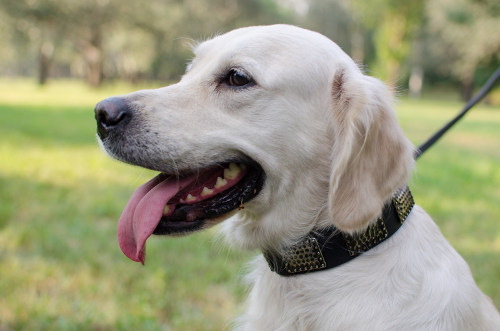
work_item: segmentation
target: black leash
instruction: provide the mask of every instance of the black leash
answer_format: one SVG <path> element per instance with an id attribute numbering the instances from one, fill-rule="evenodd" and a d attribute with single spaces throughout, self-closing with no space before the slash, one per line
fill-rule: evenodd
<path id="1" fill-rule="evenodd" d="M 415 153 L 415 159 L 417 159 L 429 148 L 437 141 L 457 122 L 473 107 L 482 99 L 486 96 L 493 87 L 500 77 L 500 66 L 490 77 L 481 89 L 474 97 L 469 100 L 461 112 L 432 136 L 424 143 L 418 147 Z"/>

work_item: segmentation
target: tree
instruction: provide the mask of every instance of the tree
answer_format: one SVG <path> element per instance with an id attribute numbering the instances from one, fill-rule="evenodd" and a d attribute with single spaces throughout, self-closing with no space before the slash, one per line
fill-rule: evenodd
<path id="1" fill-rule="evenodd" d="M 350 1 L 346 0 L 311 0 L 307 18 L 308 26 L 330 37 L 335 41 L 358 62 L 369 64 L 370 68 L 379 78 L 396 84 L 401 75 L 401 66 L 409 57 L 414 35 L 423 20 L 423 12 L 425 0 L 404 1 L 392 0 Z"/>
<path id="2" fill-rule="evenodd" d="M 202 39 L 243 25 L 282 22 L 287 20 L 286 16 L 272 0 L 153 0 L 146 2 L 130 0 L 9 0 L 0 2 L 0 15 L 8 21 L 10 37 L 0 38 L 3 43 L 12 43 L 18 54 L 31 54 L 30 60 L 20 57 L 17 63 L 30 63 L 30 70 L 36 70 L 31 60 L 37 58 L 39 83 L 44 84 L 55 67 L 59 71 L 85 77 L 91 86 L 99 86 L 103 78 L 122 77 L 134 79 L 141 76 L 146 76 L 153 79 L 174 80 L 184 71 L 186 60 L 190 55 L 190 49 L 185 40 L 189 38 L 197 38 Z M 5 30 L 0 32 L 0 37 L 6 34 Z"/>
<path id="3" fill-rule="evenodd" d="M 38 82 L 42 85 L 46 83 L 49 73 L 56 41 L 60 35 L 60 31 L 57 26 L 58 17 L 61 15 L 60 7 L 55 0 L 37 1 L 18 0 L 16 1 L 4 1 L 0 3 L 1 7 L 6 14 L 4 18 L 10 21 L 10 25 L 16 29 L 16 33 L 21 35 L 35 45 L 38 55 Z"/>
<path id="4" fill-rule="evenodd" d="M 346 1 L 332 0 L 312 0 L 309 5 L 307 14 L 304 20 L 304 25 L 308 28 L 321 33 L 333 40 L 336 43 L 347 53 L 360 62 L 364 62 L 364 51 L 363 42 L 355 39 L 355 35 L 354 31 L 357 26 L 355 15 L 350 9 Z"/>
<path id="5" fill-rule="evenodd" d="M 148 2 L 148 6 L 144 7 L 142 3 L 137 2 L 126 9 L 129 24 L 134 28 L 138 28 L 149 34 L 153 42 L 151 46 L 154 50 L 148 75 L 154 79 L 171 80 L 177 79 L 184 71 L 187 58 L 191 56 L 190 49 L 187 45 L 195 42 L 191 39 L 203 39 L 234 28 L 251 24 L 263 24 L 286 20 L 285 16 L 280 12 L 278 7 L 270 0 L 153 0 Z"/>
<path id="6" fill-rule="evenodd" d="M 440 66 L 447 72 L 460 80 L 462 85 L 462 97 L 467 100 L 472 96 L 475 74 L 480 66 L 486 66 L 491 63 L 500 61 L 500 12 L 500 3 L 496 0 L 434 0 L 427 6 L 427 15 L 429 19 L 429 31 L 433 36 L 430 49 L 433 55 L 440 58 Z M 444 54 L 442 49 L 447 50 Z"/>
<path id="7" fill-rule="evenodd" d="M 374 30 L 374 38 L 375 60 L 372 66 L 378 77 L 395 85 L 400 77 L 401 65 L 409 56 L 414 36 L 418 28 L 423 23 L 425 0 L 399 1 L 401 0 L 375 0 L 373 1 L 355 1 L 351 2 L 352 10 L 356 12 L 362 24 L 365 28 Z"/>
<path id="8" fill-rule="evenodd" d="M 88 82 L 93 86 L 98 86 L 102 78 L 102 61 L 103 35 L 105 28 L 111 25 L 120 15 L 118 1 L 106 0 L 88 0 L 84 1 L 72 0 L 18 0 L 14 1 L 2 1 L 0 7 L 5 12 L 13 25 L 33 43 L 37 46 L 38 58 L 38 82 L 44 85 L 48 78 L 55 53 L 63 41 L 70 40 L 86 62 L 86 74 Z"/>

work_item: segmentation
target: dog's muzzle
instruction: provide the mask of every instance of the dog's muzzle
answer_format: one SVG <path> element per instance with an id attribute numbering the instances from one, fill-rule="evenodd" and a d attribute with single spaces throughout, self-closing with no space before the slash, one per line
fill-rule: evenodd
<path id="1" fill-rule="evenodd" d="M 118 97 L 110 97 L 98 103 L 95 108 L 95 118 L 97 122 L 97 130 L 99 137 L 103 140 L 113 131 L 125 127 L 129 123 L 132 118 L 133 113 L 128 103 L 125 99 Z"/>

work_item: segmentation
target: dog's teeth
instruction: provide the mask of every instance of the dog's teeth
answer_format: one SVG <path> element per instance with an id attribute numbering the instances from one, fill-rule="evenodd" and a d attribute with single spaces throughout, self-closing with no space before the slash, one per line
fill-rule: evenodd
<path id="1" fill-rule="evenodd" d="M 163 213 L 164 216 L 170 215 L 169 214 L 171 210 L 172 206 L 167 204 L 164 208 Z"/>
<path id="2" fill-rule="evenodd" d="M 209 195 L 213 194 L 214 190 L 212 189 L 207 188 L 209 187 L 204 187 L 201 193 L 201 196 L 204 197 L 205 197 Z"/>
<path id="3" fill-rule="evenodd" d="M 234 179 L 238 176 L 241 171 L 241 169 L 238 165 L 234 163 L 230 163 L 229 166 L 229 168 L 225 169 L 224 170 L 224 178 L 229 179 Z"/>
<path id="4" fill-rule="evenodd" d="M 224 187 L 226 184 L 227 186 L 227 180 L 220 177 L 217 177 L 217 180 L 215 185 L 214 188 L 218 189 Z"/>
<path id="5" fill-rule="evenodd" d="M 188 194 L 185 198 L 181 199 L 180 200 L 181 203 L 188 203 L 193 202 L 197 200 L 198 199 L 191 194 Z"/>

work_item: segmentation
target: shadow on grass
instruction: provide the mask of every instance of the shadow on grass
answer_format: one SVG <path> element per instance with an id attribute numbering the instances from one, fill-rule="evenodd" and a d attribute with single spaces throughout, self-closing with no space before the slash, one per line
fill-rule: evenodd
<path id="1" fill-rule="evenodd" d="M 76 329 L 123 330 L 218 330 L 239 312 L 244 290 L 239 282 L 242 266 L 250 255 L 230 251 L 212 242 L 213 230 L 182 238 L 151 238 L 148 242 L 148 259 L 145 267 L 127 260 L 119 249 L 116 237 L 116 226 L 118 218 L 131 190 L 127 185 L 92 182 L 84 182 L 77 185 L 65 185 L 22 177 L 0 176 L 0 200 L 9 202 L 9 208 L 2 209 L 0 235 L 0 322 L 0 329 L 14 330 L 37 329 L 64 330 Z"/>

